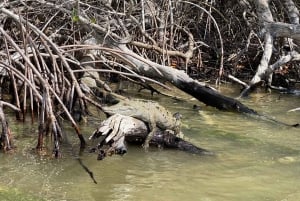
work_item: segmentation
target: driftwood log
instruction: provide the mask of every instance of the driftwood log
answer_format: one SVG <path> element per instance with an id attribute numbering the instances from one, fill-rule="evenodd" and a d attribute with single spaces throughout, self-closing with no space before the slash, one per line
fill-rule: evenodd
<path id="1" fill-rule="evenodd" d="M 123 155 L 127 152 L 127 148 L 126 143 L 129 143 L 139 145 L 139 146 L 143 144 L 149 132 L 148 126 L 142 121 L 131 117 L 118 114 L 115 114 L 102 122 L 94 133 L 91 135 L 90 140 L 100 139 L 96 147 L 91 149 L 98 152 L 98 160 L 101 160 L 107 156 L 115 154 Z M 161 148 L 166 148 L 175 149 L 199 155 L 214 155 L 213 153 L 205 149 L 196 146 L 180 137 L 177 137 L 167 130 L 163 131 L 157 128 L 157 130 L 152 138 L 149 145 Z"/>

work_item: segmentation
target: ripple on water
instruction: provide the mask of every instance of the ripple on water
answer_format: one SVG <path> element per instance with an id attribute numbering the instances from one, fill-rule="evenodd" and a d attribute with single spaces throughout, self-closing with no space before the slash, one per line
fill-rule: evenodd
<path id="1" fill-rule="evenodd" d="M 128 153 L 123 157 L 117 156 L 109 157 L 102 161 L 96 161 L 96 154 L 83 153 L 83 162 L 93 172 L 98 184 L 94 184 L 86 173 L 72 157 L 70 148 L 63 150 L 63 159 L 55 160 L 46 157 L 39 157 L 31 151 L 37 141 L 32 137 L 37 135 L 37 131 L 28 125 L 22 125 L 11 118 L 10 123 L 13 132 L 16 136 L 15 141 L 18 148 L 15 154 L 1 154 L 0 179 L 0 199 L 3 186 L 14 188 L 23 193 L 47 200 L 84 200 L 88 201 L 109 200 L 149 200 L 153 201 L 168 200 L 204 200 L 244 201 L 253 200 L 300 200 L 300 159 L 300 141 L 299 130 L 294 128 L 287 128 L 241 115 L 218 111 L 212 108 L 201 105 L 203 111 L 196 111 L 191 108 L 195 102 L 177 102 L 168 98 L 162 98 L 162 104 L 173 112 L 178 111 L 183 114 L 183 130 L 188 140 L 201 147 L 216 152 L 216 157 L 203 157 L 177 151 L 152 149 L 146 153 L 139 147 L 129 146 Z M 257 97 L 242 101 L 257 110 L 290 123 L 297 122 L 299 118 L 299 113 L 285 113 L 290 109 L 299 105 L 299 99 L 283 96 L 279 101 L 277 95 L 271 94 L 266 103 L 264 97 Z M 93 121 L 92 125 L 82 125 L 83 133 L 88 137 L 98 124 Z M 67 124 L 67 133 L 74 146 L 78 144 L 72 128 Z"/>

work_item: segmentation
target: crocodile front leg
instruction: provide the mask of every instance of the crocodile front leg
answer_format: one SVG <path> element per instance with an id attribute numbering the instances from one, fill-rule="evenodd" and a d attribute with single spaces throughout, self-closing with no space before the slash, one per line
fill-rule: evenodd
<path id="1" fill-rule="evenodd" d="M 150 123 L 149 121 L 150 132 L 146 138 L 145 143 L 144 141 L 143 148 L 146 150 L 144 151 L 148 151 L 149 145 L 149 143 L 154 135 L 157 129 L 156 127 L 156 123 L 155 119 L 153 115 L 150 115 Z"/>

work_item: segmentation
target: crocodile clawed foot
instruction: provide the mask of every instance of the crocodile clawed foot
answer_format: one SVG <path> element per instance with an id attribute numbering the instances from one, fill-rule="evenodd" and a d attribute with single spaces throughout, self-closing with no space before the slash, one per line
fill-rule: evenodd
<path id="1" fill-rule="evenodd" d="M 147 151 L 148 153 L 149 147 L 149 143 L 145 142 L 142 146 L 146 153 Z"/>

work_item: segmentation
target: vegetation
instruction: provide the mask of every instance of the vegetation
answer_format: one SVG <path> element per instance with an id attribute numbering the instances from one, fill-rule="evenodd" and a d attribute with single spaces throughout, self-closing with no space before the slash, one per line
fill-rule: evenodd
<path id="1" fill-rule="evenodd" d="M 13 1 L 5 0 L 0 5 L 0 77 L 1 87 L 0 118 L 2 122 L 1 149 L 12 150 L 9 127 L 2 107 L 9 107 L 16 111 L 16 118 L 23 120 L 29 112 L 33 118 L 38 115 L 39 123 L 38 150 L 42 150 L 44 136 L 50 133 L 54 140 L 54 156 L 59 157 L 59 142 L 63 133 L 58 120 L 61 116 L 68 117 L 80 140 L 81 147 L 85 147 L 85 141 L 76 122 L 78 116 L 87 116 L 87 104 L 92 104 L 101 109 L 100 99 L 95 97 L 101 89 L 111 93 L 110 82 L 120 78 L 128 80 L 152 92 L 158 92 L 154 87 L 158 85 L 168 88 L 164 83 L 168 82 L 209 105 L 222 109 L 232 109 L 221 103 L 212 103 L 205 99 L 198 92 L 207 88 L 218 95 L 217 91 L 200 81 L 215 81 L 218 85 L 232 80 L 243 85 L 242 97 L 249 94 L 253 89 L 263 84 L 269 88 L 284 90 L 288 92 L 298 92 L 293 88 L 299 80 L 298 54 L 299 30 L 299 12 L 296 3 L 291 0 L 275 1 L 262 0 L 218 1 L 209 0 L 195 1 L 117 0 L 86 1 L 74 0 L 67 1 L 59 0 L 47 0 Z M 238 103 L 237 110 L 243 106 Z"/>

